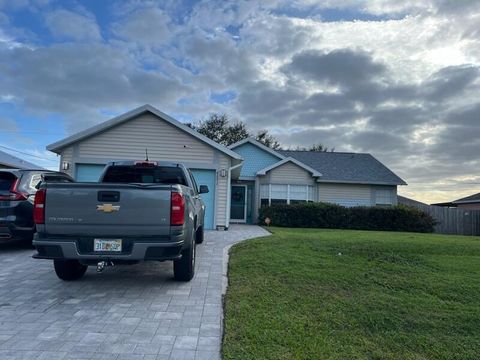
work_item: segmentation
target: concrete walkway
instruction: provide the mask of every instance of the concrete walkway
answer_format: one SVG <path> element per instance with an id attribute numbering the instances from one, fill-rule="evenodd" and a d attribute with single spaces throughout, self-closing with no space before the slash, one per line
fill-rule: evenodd
<path id="1" fill-rule="evenodd" d="M 109 268 L 99 275 L 91 267 L 81 281 L 68 283 L 58 280 L 53 270 L 51 261 L 31 259 L 33 250 L 12 246 L 0 246 L 0 360 L 19 359 L 51 360 L 64 359 L 155 360 L 166 359 L 220 359 L 223 314 L 222 303 L 222 291 L 225 287 L 226 248 L 244 239 L 270 235 L 266 230 L 256 226 L 235 225 L 228 231 L 206 231 L 205 243 L 197 247 L 197 265 L 195 278 L 189 283 L 173 282 L 172 262 L 158 263 L 145 263 L 137 265 Z"/>

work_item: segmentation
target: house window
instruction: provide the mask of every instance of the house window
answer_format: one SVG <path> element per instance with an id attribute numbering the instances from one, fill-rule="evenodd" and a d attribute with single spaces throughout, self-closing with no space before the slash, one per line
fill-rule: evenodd
<path id="1" fill-rule="evenodd" d="M 309 193 L 309 186 L 295 185 L 290 185 L 290 201 L 291 203 L 298 202 L 304 202 L 308 201 Z"/>
<path id="2" fill-rule="evenodd" d="M 286 205 L 288 198 L 288 186 L 286 185 L 270 185 L 271 187 L 271 193 L 270 197 L 272 205 L 273 204 L 280 204 L 285 203 Z"/>
<path id="3" fill-rule="evenodd" d="M 314 195 L 313 186 L 304 185 L 274 184 L 261 185 L 260 192 L 261 206 L 265 206 L 273 204 L 292 204 L 313 201 Z"/>
<path id="4" fill-rule="evenodd" d="M 392 197 L 392 191 L 390 190 L 376 190 L 375 193 L 375 201 L 376 205 L 391 205 L 393 204 Z"/>

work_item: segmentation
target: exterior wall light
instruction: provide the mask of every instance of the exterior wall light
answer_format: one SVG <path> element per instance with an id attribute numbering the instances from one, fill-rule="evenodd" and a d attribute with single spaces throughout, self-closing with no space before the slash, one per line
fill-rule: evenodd
<path id="1" fill-rule="evenodd" d="M 63 171 L 68 170 L 69 170 L 70 166 L 70 163 L 66 161 L 63 161 L 62 164 L 62 168 L 61 166 L 62 170 L 65 170 Z"/>
<path id="2" fill-rule="evenodd" d="M 226 177 L 227 175 L 227 170 L 225 169 L 221 169 L 219 173 L 221 177 Z"/>

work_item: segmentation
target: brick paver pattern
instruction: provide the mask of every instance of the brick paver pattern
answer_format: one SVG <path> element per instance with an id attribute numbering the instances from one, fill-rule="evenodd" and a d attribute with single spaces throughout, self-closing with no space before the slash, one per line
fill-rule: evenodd
<path id="1" fill-rule="evenodd" d="M 235 225 L 228 231 L 206 231 L 204 244 L 197 246 L 196 276 L 188 283 L 173 282 L 172 262 L 147 262 L 136 265 L 107 268 L 103 273 L 97 274 L 95 267 L 90 267 L 83 279 L 75 282 L 63 282 L 56 277 L 51 260 L 32 260 L 33 249 L 14 245 L 0 246 L 0 360 L 30 359 L 41 360 L 86 359 L 130 360 L 191 359 L 220 359 L 223 317 L 222 292 L 225 288 L 226 249 L 234 243 L 250 238 L 269 235 L 267 231 L 257 226 Z"/>

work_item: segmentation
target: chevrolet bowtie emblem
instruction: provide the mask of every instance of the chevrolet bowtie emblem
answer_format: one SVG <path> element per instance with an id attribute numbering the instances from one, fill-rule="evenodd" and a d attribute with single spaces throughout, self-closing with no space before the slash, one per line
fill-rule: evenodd
<path id="1" fill-rule="evenodd" d="M 119 211 L 120 207 L 120 206 L 109 204 L 104 204 L 102 205 L 97 205 L 97 211 L 102 211 L 105 213 L 110 213 L 115 211 Z"/>

